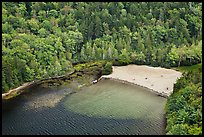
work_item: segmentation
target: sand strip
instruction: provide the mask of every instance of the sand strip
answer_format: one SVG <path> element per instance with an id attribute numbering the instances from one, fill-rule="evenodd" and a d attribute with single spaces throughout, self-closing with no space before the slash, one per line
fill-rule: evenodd
<path id="1" fill-rule="evenodd" d="M 129 83 L 132 83 L 149 89 L 153 92 L 164 97 L 166 97 L 170 96 L 171 93 L 173 93 L 173 86 L 175 82 L 176 84 L 176 80 L 182 76 L 182 73 L 174 70 L 162 68 L 160 67 L 151 67 L 144 65 L 129 65 L 125 66 L 113 66 L 113 72 L 109 75 L 104 75 L 99 79 L 107 78 L 122 81 Z"/>

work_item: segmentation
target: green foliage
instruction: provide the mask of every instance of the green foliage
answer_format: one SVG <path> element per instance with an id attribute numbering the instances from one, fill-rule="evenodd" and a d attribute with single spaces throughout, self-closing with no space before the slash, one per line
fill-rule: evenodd
<path id="1" fill-rule="evenodd" d="M 60 75 L 67 74 L 73 70 L 91 74 L 101 70 L 103 75 L 112 73 L 112 62 L 115 65 L 126 65 L 131 63 L 138 64 L 144 64 L 169 68 L 178 66 L 177 69 L 188 72 L 183 74 L 183 77 L 178 80 L 174 87 L 174 92 L 168 99 L 166 107 L 167 119 L 167 125 L 166 130 L 167 134 L 180 135 L 202 135 L 202 106 L 201 65 L 189 67 L 179 67 L 184 65 L 188 66 L 200 63 L 202 62 L 202 3 L 196 2 L 187 2 L 183 3 L 173 2 L 143 2 L 139 3 L 135 2 L 118 2 L 117 4 L 113 2 L 104 2 L 100 3 L 84 2 L 62 2 L 2 2 L 2 92 L 6 92 L 10 89 L 18 86 L 26 82 Z M 77 64 L 83 62 L 90 62 L 74 66 L 71 64 Z M 96 60 L 102 60 L 104 61 L 91 62 Z"/>
<path id="2" fill-rule="evenodd" d="M 119 56 L 118 61 L 118 63 L 121 65 L 126 65 L 130 63 L 131 62 L 129 54 L 126 49 L 122 49 L 121 53 L 122 52 Z"/>
<path id="3" fill-rule="evenodd" d="M 150 2 L 136 3 L 120 2 L 116 4 L 113 2 L 95 3 L 79 2 L 66 3 L 46 2 L 2 2 L 2 50 L 2 63 L 4 68 L 9 68 L 8 70 L 3 69 L 2 74 L 4 74 L 3 83 L 2 87 L 4 92 L 25 82 L 32 80 L 54 76 L 65 73 L 72 69 L 72 63 L 76 64 L 83 62 L 88 62 L 98 60 L 106 60 L 111 62 L 115 65 L 124 65 L 132 63 L 137 64 L 146 64 L 154 66 L 170 67 L 174 66 L 191 65 L 201 63 L 202 57 L 202 4 L 195 2 L 180 3 L 168 2 Z M 23 66 L 19 68 L 13 64 L 15 56 L 17 61 Z"/>
<path id="4" fill-rule="evenodd" d="M 199 69 L 202 69 L 202 64 L 200 63 L 195 65 L 189 66 L 182 66 L 174 68 L 173 69 L 183 72 L 186 72 L 195 71 Z"/>
<path id="5" fill-rule="evenodd" d="M 175 124 L 177 125 L 173 125 L 172 130 L 172 131 L 167 132 L 167 135 L 189 135 L 187 134 L 188 130 L 188 125 L 186 124 Z"/>
<path id="6" fill-rule="evenodd" d="M 198 69 L 198 67 L 192 71 L 188 71 L 184 73 L 182 78 L 180 78 L 174 86 L 173 94 L 168 98 L 167 103 L 165 108 L 167 116 L 166 115 L 167 120 L 167 124 L 166 129 L 167 134 L 180 135 L 202 135 L 202 82 L 202 69 Z"/>
<path id="7" fill-rule="evenodd" d="M 112 73 L 112 63 L 111 62 L 107 62 L 103 68 L 102 71 L 102 75 L 107 75 Z"/>
<path id="8" fill-rule="evenodd" d="M 75 71 L 84 72 L 89 71 L 87 72 L 91 72 L 93 69 L 94 71 L 99 70 L 101 73 L 103 71 L 104 67 L 107 63 L 106 61 L 96 61 L 92 62 L 80 64 L 75 65 L 74 68 Z"/>

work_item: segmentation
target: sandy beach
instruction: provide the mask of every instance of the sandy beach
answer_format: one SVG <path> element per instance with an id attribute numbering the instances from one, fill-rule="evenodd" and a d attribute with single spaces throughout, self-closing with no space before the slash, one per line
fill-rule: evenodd
<path id="1" fill-rule="evenodd" d="M 177 79 L 181 77 L 182 73 L 174 70 L 162 68 L 160 67 L 152 67 L 144 65 L 128 65 L 126 66 L 113 66 L 113 72 L 109 75 L 104 75 L 99 79 L 108 78 L 126 82 L 134 84 L 150 89 L 150 91 L 162 96 L 167 97 L 173 92 L 173 86 Z"/>

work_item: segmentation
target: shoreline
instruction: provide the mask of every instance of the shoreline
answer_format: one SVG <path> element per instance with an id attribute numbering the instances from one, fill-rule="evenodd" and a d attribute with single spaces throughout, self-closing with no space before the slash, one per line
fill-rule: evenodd
<path id="1" fill-rule="evenodd" d="M 165 98 L 169 98 L 167 97 L 169 96 L 164 93 L 160 93 L 157 91 L 151 89 L 147 87 L 136 84 L 128 81 L 114 78 L 108 77 L 109 78 L 105 77 L 101 77 L 98 81 L 102 80 L 106 80 L 107 79 L 119 82 L 134 86 L 136 86 L 146 89 L 151 92 L 157 95 L 158 96 L 164 97 Z"/>
<path id="2" fill-rule="evenodd" d="M 40 80 L 36 80 L 29 82 L 27 82 L 16 88 L 12 89 L 11 89 L 7 92 L 2 94 L 2 100 L 4 100 L 12 98 L 19 95 L 25 91 L 27 89 L 33 86 L 39 85 L 44 83 L 53 81 L 57 79 L 62 79 L 66 77 L 66 75 L 62 75 L 60 76 L 53 77 L 47 78 L 45 78 Z M 75 72 L 71 72 L 69 75 L 74 73 Z"/>
<path id="3" fill-rule="evenodd" d="M 100 76 L 96 82 L 104 78 L 107 78 L 119 81 L 123 83 L 126 83 L 139 86 L 145 88 L 158 95 L 167 98 L 173 93 L 173 84 L 176 83 L 177 78 L 180 78 L 182 75 L 182 73 L 171 69 L 167 69 L 159 67 L 154 67 L 143 65 L 130 65 L 132 64 L 125 66 L 112 66 L 113 70 L 112 74 L 106 75 L 102 75 L 101 78 Z M 65 81 L 63 80 L 68 79 L 70 80 L 75 77 L 79 76 L 83 75 L 82 74 L 86 74 L 86 72 L 80 72 L 81 69 L 84 70 L 81 68 L 78 70 L 73 71 L 67 75 L 63 75 L 50 78 L 47 78 L 35 81 L 25 83 L 21 86 L 18 87 L 14 89 L 9 90 L 7 93 L 3 93 L 2 95 L 2 99 L 9 99 L 19 95 L 26 89 L 34 85 L 42 84 L 47 82 L 47 83 L 51 82 L 52 83 L 62 83 L 59 81 Z M 79 73 L 83 73 L 81 74 L 77 74 Z"/>
<path id="4" fill-rule="evenodd" d="M 49 87 L 50 86 L 57 86 L 67 82 L 70 81 L 78 80 L 81 85 L 76 88 L 81 88 L 82 86 L 92 84 L 93 80 L 98 79 L 101 75 L 105 65 L 106 65 L 107 61 L 93 61 L 95 62 L 91 62 L 82 64 L 75 65 L 72 70 L 63 75 L 46 78 L 39 80 L 35 80 L 31 82 L 27 82 L 16 88 L 12 89 L 11 89 L 7 92 L 2 94 L 2 100 L 7 100 L 13 98 L 22 94 L 31 87 L 34 86 L 44 84 Z M 89 77 L 88 78 L 88 79 L 85 78 Z"/>
<path id="5" fill-rule="evenodd" d="M 155 95 L 161 96 L 167 98 L 173 93 L 173 87 L 176 82 L 176 80 L 182 76 L 182 73 L 171 69 L 169 69 L 158 67 L 152 67 L 144 65 L 129 65 L 125 66 L 113 66 L 113 72 L 109 75 L 102 75 L 99 79 L 99 80 L 106 79 L 112 79 L 120 82 L 139 86 L 147 89 L 151 92 L 157 94 Z"/>

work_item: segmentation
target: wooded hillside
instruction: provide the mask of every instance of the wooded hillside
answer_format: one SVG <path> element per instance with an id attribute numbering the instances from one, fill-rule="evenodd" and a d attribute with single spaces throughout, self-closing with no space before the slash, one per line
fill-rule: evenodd
<path id="1" fill-rule="evenodd" d="M 60 75 L 70 71 L 73 63 L 87 62 L 95 60 L 107 60 L 112 61 L 114 65 L 123 65 L 132 63 L 166 67 L 185 65 L 190 65 L 200 63 L 202 55 L 201 49 L 202 45 L 202 3 L 194 2 L 102 2 L 26 2 L 2 2 L 2 93 L 10 89 L 18 86 L 25 82 L 48 77 Z"/>

